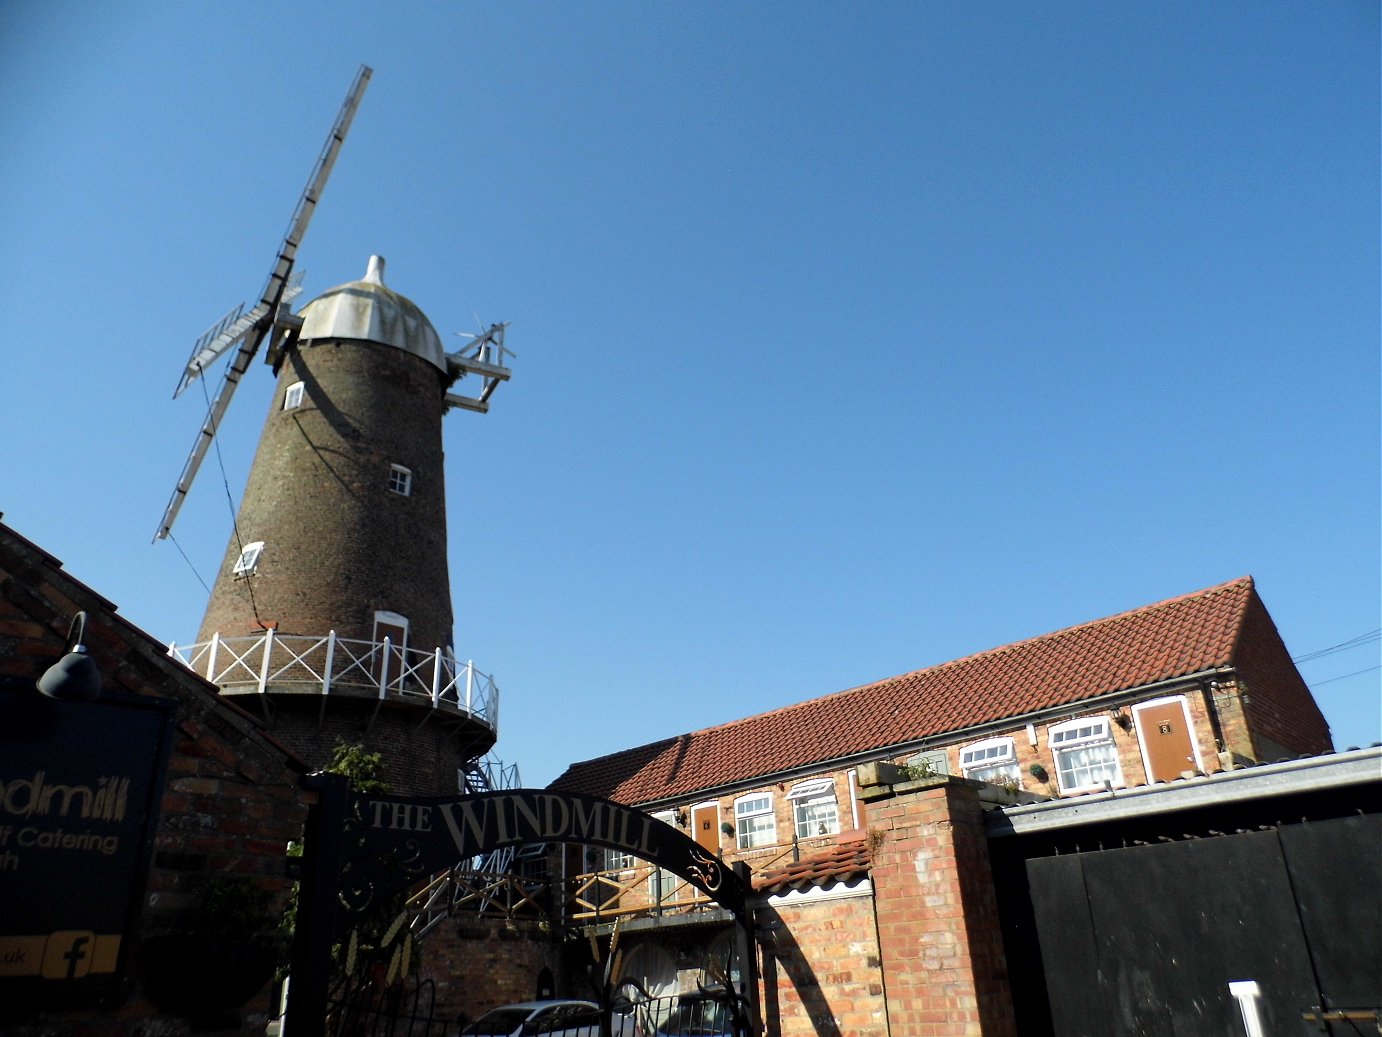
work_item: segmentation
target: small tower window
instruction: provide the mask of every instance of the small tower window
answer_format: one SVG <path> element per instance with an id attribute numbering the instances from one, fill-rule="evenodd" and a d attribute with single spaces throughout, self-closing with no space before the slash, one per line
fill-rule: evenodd
<path id="1" fill-rule="evenodd" d="M 412 480 L 412 471 L 404 466 L 394 464 L 390 468 L 388 488 L 393 492 L 406 496 L 411 496 Z"/>
<path id="2" fill-rule="evenodd" d="M 283 406 L 283 410 L 288 410 L 295 409 L 301 406 L 303 400 L 304 388 L 303 382 L 299 381 L 288 386 L 285 391 Z"/>
<path id="3" fill-rule="evenodd" d="M 233 568 L 233 574 L 249 575 L 255 571 L 264 546 L 264 542 L 254 542 L 244 546 L 236 563 Z"/>

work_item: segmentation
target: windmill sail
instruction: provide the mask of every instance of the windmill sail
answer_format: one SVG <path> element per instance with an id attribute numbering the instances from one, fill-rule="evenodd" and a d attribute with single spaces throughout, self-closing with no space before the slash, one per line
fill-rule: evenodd
<path id="1" fill-rule="evenodd" d="M 292 216 L 258 303 L 247 314 L 239 306 L 198 339 L 174 396 L 179 395 L 221 355 L 239 345 L 205 419 L 155 534 L 154 541 L 167 537 L 236 388 L 266 336 L 277 324 L 292 325 L 280 311 L 299 292 L 292 270 L 296 254 L 372 74 L 371 68 L 361 65 Z M 277 363 L 278 357 L 270 354 L 269 361 Z"/>

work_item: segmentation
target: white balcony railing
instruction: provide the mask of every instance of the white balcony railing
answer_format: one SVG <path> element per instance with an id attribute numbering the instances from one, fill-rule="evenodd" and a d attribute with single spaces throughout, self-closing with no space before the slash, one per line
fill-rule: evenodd
<path id="1" fill-rule="evenodd" d="M 461 710 L 497 731 L 499 694 L 492 676 L 478 671 L 472 662 L 457 664 L 449 649 L 421 650 L 395 647 L 389 639 L 376 642 L 339 638 L 333 630 L 324 636 L 279 634 L 270 629 L 251 637 L 222 638 L 215 634 L 210 641 L 183 646 L 170 645 L 169 654 L 224 691 L 265 693 L 277 689 L 298 692 L 370 694 L 382 699 L 401 699 Z"/>

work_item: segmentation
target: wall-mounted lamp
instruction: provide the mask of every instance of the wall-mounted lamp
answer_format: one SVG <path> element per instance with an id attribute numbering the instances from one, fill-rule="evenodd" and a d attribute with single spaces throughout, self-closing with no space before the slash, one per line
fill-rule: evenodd
<path id="1" fill-rule="evenodd" d="M 1114 723 L 1127 733 L 1132 729 L 1133 723 L 1131 715 L 1121 706 L 1114 709 L 1112 716 Z"/>
<path id="2" fill-rule="evenodd" d="M 71 647 L 67 654 L 49 668 L 37 681 L 37 688 L 43 694 L 54 699 L 71 702 L 87 702 L 95 700 L 101 692 L 101 677 L 98 669 L 83 643 L 87 616 L 84 611 L 78 611 L 73 618 L 69 630 L 67 642 Z"/>

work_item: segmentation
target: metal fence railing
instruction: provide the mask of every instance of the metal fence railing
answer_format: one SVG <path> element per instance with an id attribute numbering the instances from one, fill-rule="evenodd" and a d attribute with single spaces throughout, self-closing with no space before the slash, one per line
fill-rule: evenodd
<path id="1" fill-rule="evenodd" d="M 325 635 L 286 635 L 268 629 L 254 636 L 225 638 L 215 635 L 208 641 L 184 646 L 170 645 L 168 654 L 223 690 L 265 693 L 283 685 L 298 691 L 313 689 L 324 695 L 344 691 L 377 695 L 380 699 L 403 699 L 461 710 L 497 730 L 499 695 L 493 676 L 479 671 L 472 662 L 458 663 L 446 647 L 427 650 L 396 646 L 387 638 L 378 642 L 341 638 L 333 630 Z"/>

